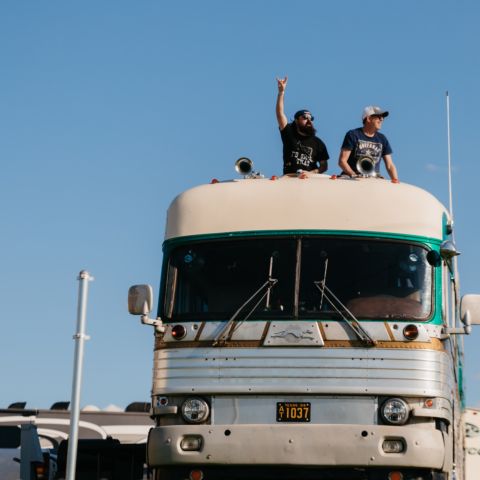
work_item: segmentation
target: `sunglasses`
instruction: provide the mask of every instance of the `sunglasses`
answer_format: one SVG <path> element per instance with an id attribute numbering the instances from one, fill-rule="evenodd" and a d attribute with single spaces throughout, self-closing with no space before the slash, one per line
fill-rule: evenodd
<path id="1" fill-rule="evenodd" d="M 309 120 L 313 122 L 314 120 L 314 116 L 313 116 L 309 114 L 304 114 L 299 117 L 302 118 L 306 120 Z"/>

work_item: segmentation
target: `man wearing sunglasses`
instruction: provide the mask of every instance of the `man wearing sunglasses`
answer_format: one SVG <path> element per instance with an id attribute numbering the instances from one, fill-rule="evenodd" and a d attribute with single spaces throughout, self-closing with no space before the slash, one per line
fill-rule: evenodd
<path id="1" fill-rule="evenodd" d="M 283 174 L 296 174 L 300 171 L 308 171 L 314 173 L 322 173 L 327 170 L 329 157 L 326 146 L 322 140 L 316 136 L 316 130 L 313 124 L 314 118 L 309 110 L 300 110 L 295 113 L 294 121 L 289 123 L 284 111 L 284 98 L 287 81 L 287 76 L 283 79 L 277 79 L 278 87 L 278 93 L 276 105 L 276 114 L 282 140 L 283 144 Z"/>
<path id="2" fill-rule="evenodd" d="M 377 106 L 368 106 L 363 109 L 362 115 L 363 127 L 348 131 L 343 142 L 339 158 L 339 165 L 342 170 L 342 175 L 346 175 L 354 177 L 360 174 L 358 167 L 358 163 L 360 159 L 370 159 L 374 164 L 374 171 L 377 176 L 380 176 L 380 160 L 383 159 L 387 171 L 393 183 L 398 183 L 398 176 L 397 171 L 392 159 L 392 150 L 390 145 L 386 136 L 379 132 L 383 124 L 384 119 L 390 114 Z"/>

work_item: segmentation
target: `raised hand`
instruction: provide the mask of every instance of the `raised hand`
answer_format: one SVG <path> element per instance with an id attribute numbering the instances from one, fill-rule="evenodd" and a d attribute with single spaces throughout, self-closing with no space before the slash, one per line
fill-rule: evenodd
<path id="1" fill-rule="evenodd" d="M 286 77 L 282 79 L 277 77 L 276 79 L 277 81 L 278 89 L 279 93 L 284 93 L 287 85 L 288 79 L 287 75 Z"/>

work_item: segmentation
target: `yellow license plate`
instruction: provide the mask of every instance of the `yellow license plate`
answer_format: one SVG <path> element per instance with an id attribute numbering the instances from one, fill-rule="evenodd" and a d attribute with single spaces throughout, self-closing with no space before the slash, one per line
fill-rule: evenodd
<path id="1" fill-rule="evenodd" d="M 277 402 L 276 407 L 276 418 L 277 422 L 310 422 L 311 406 L 310 402 Z"/>

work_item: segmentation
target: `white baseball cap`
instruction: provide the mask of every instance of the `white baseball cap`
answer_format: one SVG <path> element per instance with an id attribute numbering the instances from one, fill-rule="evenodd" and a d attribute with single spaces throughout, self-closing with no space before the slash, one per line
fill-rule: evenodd
<path id="1" fill-rule="evenodd" d="M 373 115 L 378 115 L 383 117 L 384 118 L 388 116 L 390 112 L 384 110 L 377 106 L 368 106 L 364 108 L 362 115 L 362 121 L 366 118 Z"/>

